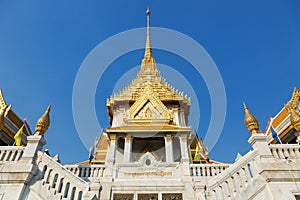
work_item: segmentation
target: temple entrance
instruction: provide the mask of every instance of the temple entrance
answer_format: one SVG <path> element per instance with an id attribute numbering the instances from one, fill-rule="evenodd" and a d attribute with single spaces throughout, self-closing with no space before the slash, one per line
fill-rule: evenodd
<path id="1" fill-rule="evenodd" d="M 158 161 L 164 162 L 166 160 L 165 147 L 165 141 L 163 137 L 156 137 L 152 138 L 135 138 L 133 139 L 132 152 L 132 162 L 138 161 L 144 154 L 148 152 L 152 154 L 156 159 Z"/>

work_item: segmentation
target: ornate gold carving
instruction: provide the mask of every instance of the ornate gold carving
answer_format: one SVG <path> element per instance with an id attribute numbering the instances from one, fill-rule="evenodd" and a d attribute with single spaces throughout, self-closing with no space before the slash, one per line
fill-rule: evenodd
<path id="1" fill-rule="evenodd" d="M 288 108 L 291 109 L 297 109 L 298 105 L 299 107 L 300 97 L 300 91 L 295 87 L 291 98 L 288 104 L 287 105 Z"/>
<path id="2" fill-rule="evenodd" d="M 4 126 L 5 122 L 5 115 L 6 117 L 8 113 L 12 106 L 11 105 L 7 106 L 9 105 L 5 105 L 5 106 L 0 108 L 0 130 L 2 130 Z"/>
<path id="3" fill-rule="evenodd" d="M 249 111 L 245 103 L 244 102 L 244 107 L 245 113 L 244 122 L 247 128 L 251 134 L 252 135 L 258 133 L 259 129 L 259 126 L 258 121 L 255 116 L 251 113 Z"/>
<path id="4" fill-rule="evenodd" d="M 51 106 L 49 105 L 45 112 L 39 119 L 36 124 L 35 131 L 35 135 L 41 135 L 43 136 L 45 134 L 49 127 L 50 123 L 50 118 L 49 114 L 50 112 Z"/>
<path id="5" fill-rule="evenodd" d="M 285 107 L 288 111 L 290 115 L 290 122 L 293 127 L 294 127 L 297 132 L 300 132 L 300 112 L 299 110 L 295 110 L 290 104 L 286 105 L 285 106 Z"/>
<path id="6" fill-rule="evenodd" d="M 5 120 L 5 111 L 7 107 L 7 106 L 0 108 L 0 130 L 2 130 L 4 126 Z"/>
<path id="7" fill-rule="evenodd" d="M 144 90 L 142 94 L 139 98 L 130 108 L 127 112 L 124 118 L 125 120 L 138 119 L 154 119 L 153 116 L 156 116 L 156 119 L 161 117 L 162 119 L 169 120 L 172 118 L 172 111 L 167 108 L 154 93 L 153 90 L 149 84 Z M 158 114 L 154 115 L 156 109 L 157 111 L 162 116 L 158 116 Z M 140 113 L 138 112 L 144 113 L 144 117 L 143 115 L 137 115 Z M 145 110 L 142 110 L 143 107 L 145 107 Z"/>

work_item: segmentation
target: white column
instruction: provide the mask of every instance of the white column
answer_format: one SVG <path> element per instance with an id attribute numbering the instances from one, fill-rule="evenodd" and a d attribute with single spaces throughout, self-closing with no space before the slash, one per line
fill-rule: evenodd
<path id="1" fill-rule="evenodd" d="M 181 155 L 182 156 L 181 161 L 184 162 L 189 162 L 189 158 L 188 154 L 189 156 L 187 141 L 187 134 L 183 133 L 182 135 L 181 133 L 180 139 Z"/>
<path id="2" fill-rule="evenodd" d="M 132 139 L 131 135 L 127 134 L 125 138 L 124 156 L 124 163 L 129 163 L 131 161 L 132 145 Z"/>
<path id="3" fill-rule="evenodd" d="M 184 133 L 182 133 L 180 137 L 181 156 L 182 156 L 181 160 L 182 164 L 183 175 L 186 176 L 190 176 L 190 171 L 189 164 L 190 160 L 189 159 L 189 155 L 187 141 L 188 134 Z"/>
<path id="4" fill-rule="evenodd" d="M 186 126 L 185 118 L 184 111 L 185 110 L 181 109 L 179 110 L 180 116 L 180 125 L 182 126 Z"/>
<path id="5" fill-rule="evenodd" d="M 173 162 L 173 150 L 172 141 L 172 137 L 170 133 L 167 133 L 165 137 L 165 144 L 166 158 L 166 162 Z"/>
<path id="6" fill-rule="evenodd" d="M 106 158 L 106 163 L 105 161 L 106 166 L 105 175 L 107 177 L 112 177 L 113 175 L 113 167 L 115 160 L 116 144 L 116 134 L 112 133 L 110 135 L 110 143 Z"/>

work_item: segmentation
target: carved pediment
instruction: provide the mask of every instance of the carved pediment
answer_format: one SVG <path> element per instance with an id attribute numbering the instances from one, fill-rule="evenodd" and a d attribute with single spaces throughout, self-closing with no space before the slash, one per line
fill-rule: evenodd
<path id="1" fill-rule="evenodd" d="M 125 123 L 126 122 L 130 122 L 130 121 L 134 122 L 143 121 L 145 122 L 150 121 L 155 121 L 168 122 L 171 120 L 172 116 L 172 111 L 168 110 L 168 109 L 160 100 L 153 91 L 151 87 L 152 86 L 148 86 L 144 89 L 143 93 L 137 100 L 130 108 L 127 112 L 124 118 Z"/>
<path id="2" fill-rule="evenodd" d="M 144 106 L 134 117 L 134 119 L 164 119 L 164 117 L 155 107 L 152 103 L 153 102 L 148 101 Z"/>

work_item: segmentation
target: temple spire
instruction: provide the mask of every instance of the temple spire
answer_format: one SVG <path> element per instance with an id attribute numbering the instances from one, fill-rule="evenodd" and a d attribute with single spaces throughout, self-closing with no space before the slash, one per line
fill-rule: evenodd
<path id="1" fill-rule="evenodd" d="M 150 38 L 150 9 L 148 8 L 146 12 L 147 20 L 147 28 L 146 45 L 145 50 L 144 57 L 142 61 L 142 71 L 145 71 L 147 68 L 151 70 L 152 71 L 156 69 L 155 65 L 155 61 L 152 55 L 151 41 Z"/>
<path id="2" fill-rule="evenodd" d="M 147 18 L 147 32 L 146 45 L 144 57 L 146 58 L 147 56 L 147 58 L 152 57 L 151 41 L 150 40 L 150 9 L 148 8 L 146 12 Z"/>

